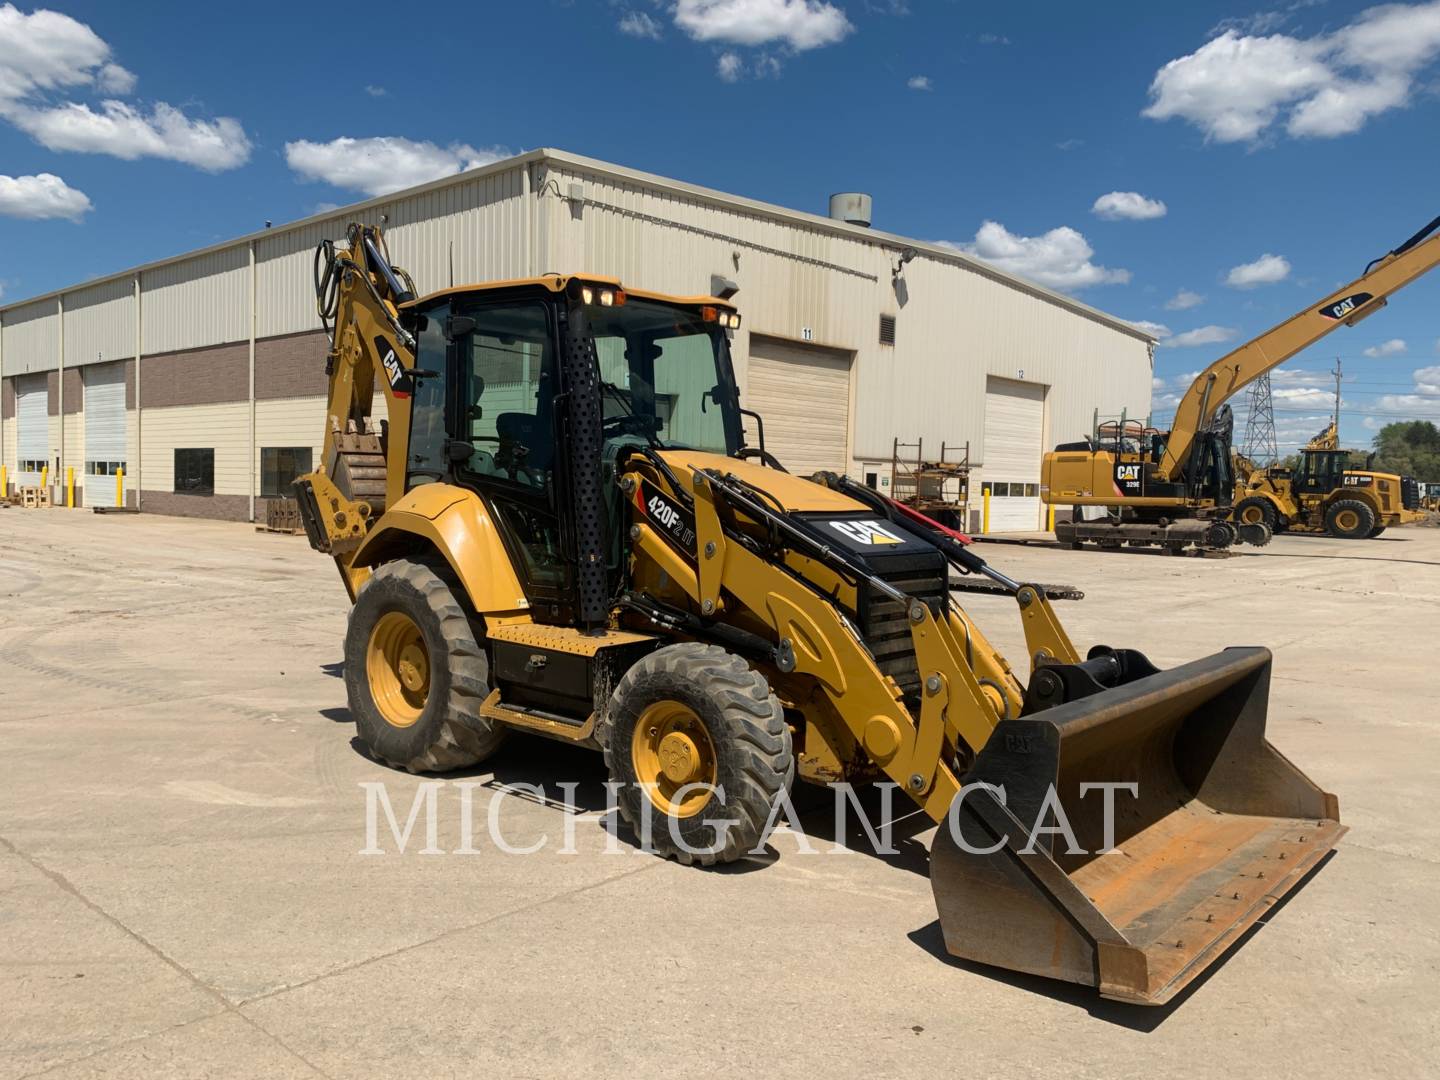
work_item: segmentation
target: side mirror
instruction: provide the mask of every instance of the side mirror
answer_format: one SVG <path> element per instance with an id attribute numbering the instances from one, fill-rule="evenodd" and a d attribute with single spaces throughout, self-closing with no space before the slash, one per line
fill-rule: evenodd
<path id="1" fill-rule="evenodd" d="M 452 315 L 446 320 L 445 335 L 449 340 L 454 341 L 474 331 L 477 322 L 473 317 Z"/>
<path id="2" fill-rule="evenodd" d="M 470 460 L 476 449 L 472 443 L 460 440 L 448 440 L 445 445 L 446 458 L 453 464 L 460 464 Z"/>

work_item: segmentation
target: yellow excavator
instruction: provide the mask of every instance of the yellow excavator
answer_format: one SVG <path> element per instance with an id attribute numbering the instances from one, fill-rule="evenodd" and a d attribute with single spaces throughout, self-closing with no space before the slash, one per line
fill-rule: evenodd
<path id="1" fill-rule="evenodd" d="M 1227 401 L 1243 387 L 1341 326 L 1353 326 L 1386 306 L 1390 295 L 1440 265 L 1440 216 L 1399 246 L 1371 262 L 1359 278 L 1217 360 L 1198 375 L 1181 398 L 1169 431 L 1147 432 L 1142 438 L 1100 437 L 1057 446 L 1042 462 L 1041 496 L 1046 504 L 1072 507 L 1072 520 L 1055 524 L 1056 539 L 1077 548 L 1089 542 L 1103 547 L 1154 546 L 1178 554 L 1191 545 L 1203 550 L 1223 550 L 1239 540 L 1263 546 L 1273 531 L 1263 519 L 1231 521 L 1235 482 L 1232 464 L 1233 419 Z M 1103 507 L 1106 515 L 1098 520 L 1083 520 L 1083 507 Z"/>
<path id="2" fill-rule="evenodd" d="M 379 228 L 358 224 L 316 252 L 320 317 L 329 337 L 329 395 L 322 465 L 295 485 L 310 545 L 333 558 L 352 603 L 344 649 L 347 697 L 362 743 L 377 760 L 419 773 L 469 767 L 495 752 L 508 732 L 527 732 L 600 750 L 617 789 L 619 815 L 655 853 L 700 866 L 731 862 L 756 849 L 794 779 L 821 784 L 891 782 L 939 827 L 931 855 L 934 898 L 949 952 L 976 962 L 1095 986 L 1103 996 L 1148 1005 L 1171 1000 L 1312 870 L 1343 834 L 1337 803 L 1264 739 L 1272 655 L 1262 647 L 1233 648 L 1162 672 L 1135 650 L 1097 646 L 1080 656 L 1039 586 L 1015 580 L 978 558 L 959 535 L 845 477 L 797 478 L 765 448 L 763 419 L 740 404 L 729 345 L 742 316 L 726 298 L 663 296 L 596 275 L 550 276 L 457 287 L 422 297 L 390 260 Z M 997 651 L 951 590 L 952 575 L 980 575 L 1012 597 L 1025 634 L 1027 679 Z M 377 425 L 370 414 L 378 377 L 389 419 Z M 758 437 L 752 447 L 741 432 L 748 416 Z"/>
<path id="3" fill-rule="evenodd" d="M 1232 520 L 1244 526 L 1264 525 L 1270 532 L 1325 533 L 1340 539 L 1378 538 L 1389 527 L 1423 521 L 1419 485 L 1412 477 L 1347 467 L 1352 453 L 1340 448 L 1336 424 L 1332 421 L 1300 451 L 1298 465 L 1293 469 L 1276 466 L 1258 468 L 1236 453 L 1236 483 Z"/>

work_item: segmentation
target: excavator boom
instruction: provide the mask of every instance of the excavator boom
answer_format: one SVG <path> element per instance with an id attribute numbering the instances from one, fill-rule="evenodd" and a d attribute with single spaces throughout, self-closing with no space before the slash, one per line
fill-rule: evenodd
<path id="1" fill-rule="evenodd" d="M 1371 264 L 1359 278 L 1212 363 L 1196 377 L 1180 401 L 1155 478 L 1165 484 L 1186 476 L 1196 435 L 1212 424 L 1221 405 L 1251 382 L 1343 325 L 1352 326 L 1385 306 L 1390 295 L 1440 265 L 1440 234 L 1440 216 L 1404 243 Z"/>

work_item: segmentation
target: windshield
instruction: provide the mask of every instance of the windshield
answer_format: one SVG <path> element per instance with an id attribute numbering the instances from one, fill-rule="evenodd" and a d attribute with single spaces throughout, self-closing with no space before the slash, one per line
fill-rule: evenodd
<path id="1" fill-rule="evenodd" d="M 607 437 L 633 436 L 642 442 L 651 431 L 655 442 L 666 448 L 688 448 L 729 455 L 738 450 L 740 434 L 727 339 L 715 323 L 702 321 L 699 311 L 631 298 L 621 307 L 587 309 L 604 387 L 603 402 Z"/>

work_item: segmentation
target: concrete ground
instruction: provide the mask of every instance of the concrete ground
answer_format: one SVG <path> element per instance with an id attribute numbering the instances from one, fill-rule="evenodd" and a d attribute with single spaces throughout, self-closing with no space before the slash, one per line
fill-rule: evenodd
<path id="1" fill-rule="evenodd" d="M 801 857 L 796 833 L 773 838 L 776 857 L 716 873 L 684 868 L 620 847 L 607 856 L 599 757 L 533 739 L 517 739 L 473 776 L 477 827 L 504 784 L 549 778 L 549 798 L 503 796 L 500 822 L 512 845 L 550 838 L 538 855 L 508 855 L 477 838 L 474 854 L 421 855 L 423 824 L 400 855 L 382 823 L 383 855 L 366 855 L 364 782 L 384 781 L 402 819 L 421 780 L 378 767 L 353 746 L 339 664 L 347 604 L 332 568 L 300 540 L 225 523 L 8 509 L 0 519 L 0 1077 L 500 1075 L 526 1076 L 793 1075 L 1196 1077 L 1436 1075 L 1440 1044 L 1435 972 L 1440 969 L 1440 826 L 1431 805 L 1440 761 L 1434 670 L 1440 619 L 1440 529 L 1405 529 L 1363 544 L 1293 536 L 1221 561 L 989 546 L 982 553 L 1016 577 L 1079 585 L 1087 598 L 1059 606 L 1076 642 L 1138 645 L 1164 667 L 1233 644 L 1263 643 L 1276 651 L 1270 738 L 1340 802 L 1350 831 L 1333 859 L 1203 981 L 1167 1010 L 1116 1007 L 1081 989 L 952 962 L 941 947 L 919 834 L 893 858 L 856 853 Z M 977 598 L 972 605 L 1007 654 L 1023 657 L 1017 616 L 1007 599 Z M 458 847 L 459 791 L 440 790 L 439 848 Z M 822 837 L 832 828 L 824 801 L 810 797 L 805 825 Z M 567 822 L 579 853 L 559 853 Z"/>

